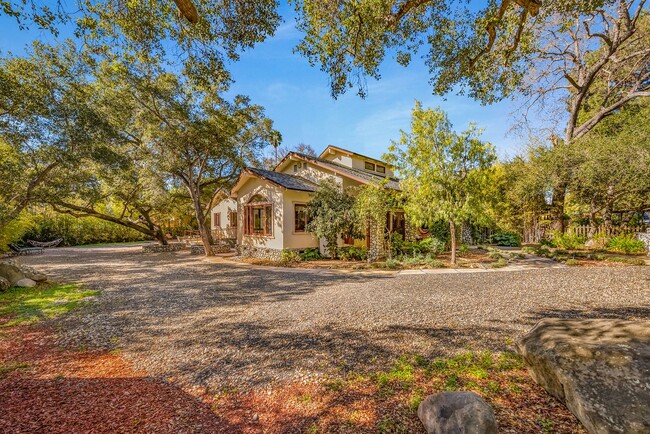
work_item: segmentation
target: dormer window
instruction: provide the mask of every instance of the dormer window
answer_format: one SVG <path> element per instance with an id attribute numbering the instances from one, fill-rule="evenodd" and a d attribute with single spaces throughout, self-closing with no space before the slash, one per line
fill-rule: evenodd
<path id="1" fill-rule="evenodd" d="M 386 172 L 386 168 L 384 166 L 376 165 L 376 170 L 378 173 L 385 174 Z"/>
<path id="2" fill-rule="evenodd" d="M 294 164 L 293 167 L 293 172 L 296 173 L 298 172 L 299 166 L 298 164 Z"/>
<path id="3" fill-rule="evenodd" d="M 366 170 L 375 171 L 375 164 L 367 161 L 365 163 L 365 168 Z"/>

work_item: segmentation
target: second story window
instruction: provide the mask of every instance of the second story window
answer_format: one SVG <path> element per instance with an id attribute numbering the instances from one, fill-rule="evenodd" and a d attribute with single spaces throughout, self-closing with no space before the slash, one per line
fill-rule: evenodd
<path id="1" fill-rule="evenodd" d="M 383 166 L 377 165 L 376 167 L 376 171 L 379 173 L 384 174 L 386 173 L 386 168 Z"/>
<path id="2" fill-rule="evenodd" d="M 365 161 L 365 168 L 366 170 L 375 171 L 375 164 L 370 162 Z"/>

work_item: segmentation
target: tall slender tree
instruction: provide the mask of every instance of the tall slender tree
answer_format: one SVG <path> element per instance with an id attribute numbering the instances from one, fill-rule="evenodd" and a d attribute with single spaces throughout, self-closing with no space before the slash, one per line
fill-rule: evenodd
<path id="1" fill-rule="evenodd" d="M 473 125 L 467 130 L 459 134 L 455 133 L 446 114 L 441 109 L 424 109 L 418 101 L 412 113 L 411 132 L 402 132 L 399 142 L 393 142 L 385 159 L 396 166 L 402 178 L 401 185 L 406 214 L 418 225 L 425 224 L 432 224 L 440 218 L 449 222 L 451 243 L 451 263 L 456 264 L 457 226 L 468 219 L 477 222 L 487 218 L 490 201 L 486 194 L 490 189 L 491 174 L 496 158 L 493 146 L 479 139 L 480 131 Z"/>

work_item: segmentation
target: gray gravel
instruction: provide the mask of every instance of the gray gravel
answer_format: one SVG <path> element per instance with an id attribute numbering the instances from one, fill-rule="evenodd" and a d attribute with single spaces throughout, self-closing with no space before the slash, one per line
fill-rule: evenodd
<path id="1" fill-rule="evenodd" d="M 283 379 L 339 374 L 348 370 L 387 366 L 401 354 L 418 354 L 431 358 L 471 349 L 502 350 L 544 316 L 569 317 L 650 318 L 650 267 L 545 269 L 509 272 L 426 275 L 368 275 L 242 267 L 226 263 L 212 263 L 185 253 L 141 254 L 140 247 L 60 248 L 22 260 L 60 281 L 77 282 L 103 291 L 103 295 L 61 322 L 61 343 L 88 348 L 120 348 L 136 367 L 154 375 L 216 390 L 226 387 L 262 386 Z"/>

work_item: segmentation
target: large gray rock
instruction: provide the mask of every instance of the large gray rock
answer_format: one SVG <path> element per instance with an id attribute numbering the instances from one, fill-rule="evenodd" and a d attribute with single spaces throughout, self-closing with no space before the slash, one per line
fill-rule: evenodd
<path id="1" fill-rule="evenodd" d="M 34 280 L 26 278 L 23 278 L 16 282 L 13 286 L 20 287 L 32 287 L 36 286 L 37 283 Z"/>
<path id="2" fill-rule="evenodd" d="M 650 433 L 650 321 L 629 321 L 610 319 L 593 319 L 583 320 L 550 318 L 542 320 L 525 336 L 517 344 L 527 364 L 533 378 L 551 394 L 563 402 L 592 434 L 601 433 L 620 433 L 631 434 Z"/>
<path id="3" fill-rule="evenodd" d="M 477 394 L 473 392 L 442 392 L 428 397 L 422 401 L 418 409 L 418 416 L 429 434 L 497 434 L 497 427 L 494 412 L 490 406 Z"/>
<path id="4" fill-rule="evenodd" d="M 18 281 L 25 278 L 24 274 L 18 266 L 8 263 L 0 263 L 0 277 L 3 277 L 9 281 L 12 287 Z"/>
<path id="5" fill-rule="evenodd" d="M 47 280 L 47 276 L 44 274 L 39 272 L 35 269 L 32 267 L 25 265 L 19 265 L 19 268 L 26 278 L 33 280 L 37 282 L 42 282 Z"/>
<path id="6" fill-rule="evenodd" d="M 10 282 L 6 279 L 4 277 L 0 277 L 0 292 L 9 289 L 11 286 Z"/>

